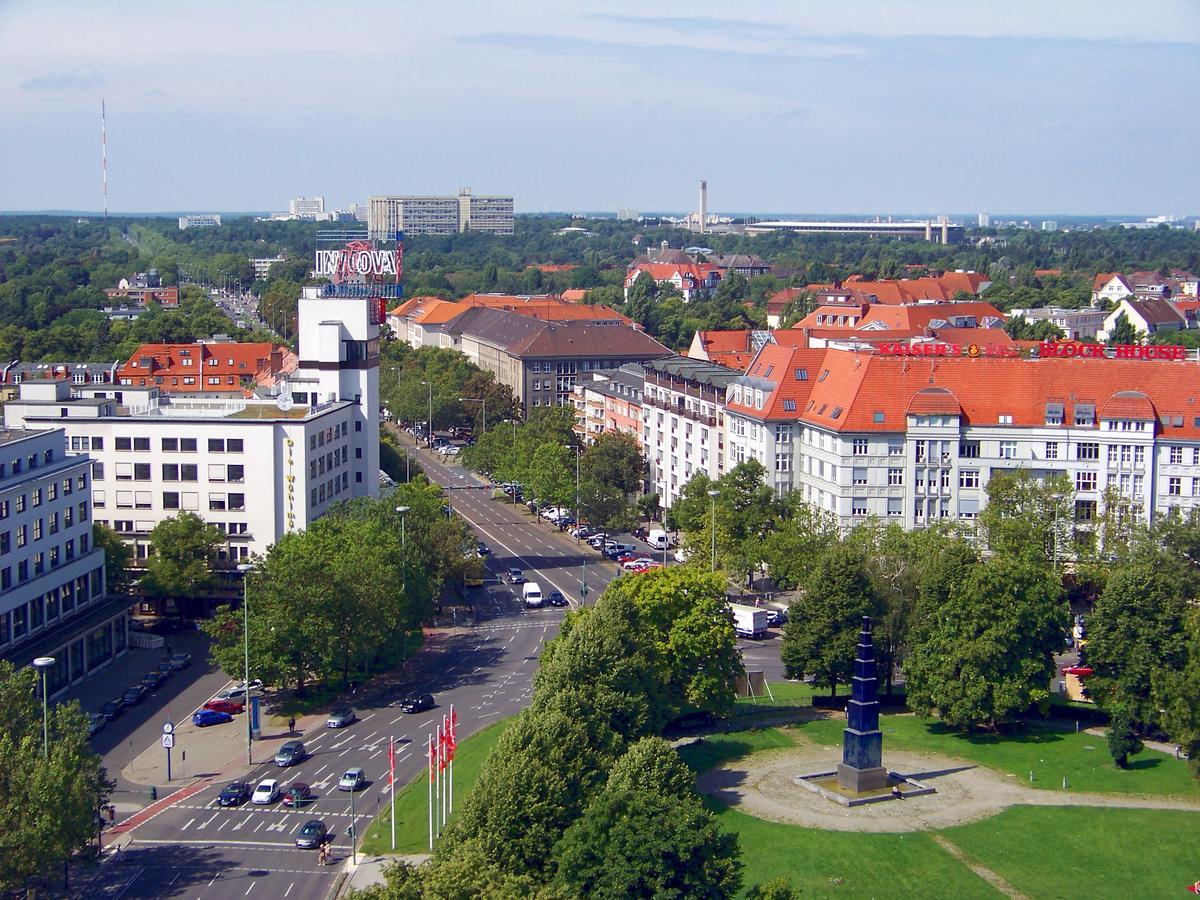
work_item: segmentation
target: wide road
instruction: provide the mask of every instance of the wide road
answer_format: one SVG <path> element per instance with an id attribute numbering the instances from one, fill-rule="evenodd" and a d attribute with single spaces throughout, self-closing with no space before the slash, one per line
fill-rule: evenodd
<path id="1" fill-rule="evenodd" d="M 387 802 L 388 743 L 396 741 L 397 783 L 403 786 L 425 769 L 424 744 L 452 703 L 456 708 L 463 738 L 527 706 L 534 674 L 543 644 L 558 633 L 564 611 L 555 609 L 525 610 L 518 594 L 497 578 L 475 598 L 479 621 L 435 634 L 404 681 L 386 678 L 360 690 L 355 704 L 359 720 L 345 729 L 312 728 L 303 738 L 310 756 L 287 770 L 265 761 L 242 779 L 254 784 L 265 778 L 278 778 L 282 789 L 295 780 L 308 783 L 317 799 L 298 812 L 279 804 L 221 809 L 215 804 L 218 793 L 233 778 L 216 775 L 178 793 L 130 832 L 132 843 L 123 853 L 123 862 L 105 864 L 87 888 L 88 896 L 119 898 L 287 898 L 291 900 L 318 900 L 328 895 L 350 850 L 349 829 L 353 823 L 360 835 Z M 417 456 L 430 478 L 451 488 L 451 505 L 493 550 L 487 566 L 493 577 L 516 565 L 547 590 L 561 590 L 574 607 L 580 603 L 585 559 L 590 600 L 596 598 L 617 570 L 574 539 L 512 505 L 492 501 L 479 480 L 422 452 Z M 294 836 L 304 822 L 318 817 L 333 831 L 333 866 L 319 867 L 316 852 L 294 848 Z M 158 716 L 152 713 L 105 756 L 113 771 L 153 741 Z M 427 691 L 436 696 L 436 710 L 404 715 L 395 705 L 406 694 Z M 353 797 L 337 789 L 337 778 L 350 767 L 363 767 L 369 783 Z M 209 675 L 185 691 L 187 705 L 201 702 L 214 686 Z"/>

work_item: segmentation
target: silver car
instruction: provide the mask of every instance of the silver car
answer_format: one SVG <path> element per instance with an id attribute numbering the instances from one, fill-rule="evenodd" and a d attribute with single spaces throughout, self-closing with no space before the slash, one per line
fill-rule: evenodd
<path id="1" fill-rule="evenodd" d="M 326 725 L 327 728 L 341 728 L 349 725 L 356 721 L 356 715 L 353 709 L 345 708 L 346 709 L 336 710 L 329 715 Z"/>
<path id="2" fill-rule="evenodd" d="M 342 791 L 355 791 L 365 784 L 366 780 L 364 770 L 358 766 L 347 770 L 340 778 L 338 784 L 338 789 Z"/>

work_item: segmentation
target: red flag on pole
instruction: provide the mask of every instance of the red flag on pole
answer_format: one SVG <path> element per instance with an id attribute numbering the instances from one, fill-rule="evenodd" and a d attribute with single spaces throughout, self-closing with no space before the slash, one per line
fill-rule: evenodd
<path id="1" fill-rule="evenodd" d="M 394 741 L 395 740 L 389 739 L 389 786 L 394 786 L 395 766 Z"/>
<path id="2" fill-rule="evenodd" d="M 433 735 L 430 735 L 429 740 L 428 752 L 429 770 L 429 779 L 432 784 L 435 780 L 436 775 L 437 757 Z"/>
<path id="3" fill-rule="evenodd" d="M 443 724 L 438 730 L 439 748 L 439 767 L 442 771 L 446 768 L 446 764 L 448 760 L 448 735 Z"/>

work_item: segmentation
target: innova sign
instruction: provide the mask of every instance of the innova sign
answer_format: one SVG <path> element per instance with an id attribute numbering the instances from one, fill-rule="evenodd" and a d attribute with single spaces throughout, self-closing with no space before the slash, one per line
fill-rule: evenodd
<path id="1" fill-rule="evenodd" d="M 378 249 L 368 240 L 353 240 L 336 249 L 317 249 L 314 270 L 317 277 L 326 277 L 335 283 L 369 282 L 389 278 L 396 281 L 399 273 L 398 252 L 396 248 Z"/>

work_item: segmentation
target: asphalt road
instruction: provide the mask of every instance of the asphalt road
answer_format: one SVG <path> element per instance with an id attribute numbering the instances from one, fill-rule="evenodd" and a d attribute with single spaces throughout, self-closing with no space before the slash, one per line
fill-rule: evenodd
<path id="1" fill-rule="evenodd" d="M 354 824 L 360 834 L 387 802 L 388 741 L 396 740 L 397 784 L 406 784 L 424 770 L 424 742 L 453 703 L 464 737 L 527 706 L 542 644 L 557 634 L 564 612 L 556 609 L 526 610 L 514 588 L 497 580 L 477 593 L 478 622 L 437 635 L 430 650 L 419 657 L 420 667 L 404 684 L 394 684 L 374 695 L 364 686 L 356 708 L 360 720 L 345 729 L 318 729 L 303 736 L 310 756 L 298 765 L 283 770 L 268 762 L 257 767 L 247 781 L 278 778 L 283 789 L 294 780 L 309 784 L 317 799 L 298 812 L 276 804 L 220 809 L 215 799 L 227 781 L 219 780 L 180 798 L 135 828 L 121 862 L 105 864 L 87 887 L 88 896 L 119 898 L 223 898 L 260 897 L 314 900 L 328 896 L 342 861 L 350 854 L 349 827 Z M 431 478 L 450 487 L 452 509 L 470 522 L 492 551 L 487 567 L 494 576 L 516 565 L 547 591 L 558 589 L 575 605 L 580 604 L 585 559 L 590 599 L 594 599 L 617 571 L 590 548 L 519 508 L 493 501 L 479 480 L 422 452 L 421 465 Z M 122 725 L 119 719 L 95 738 L 111 772 L 116 772 L 145 747 L 155 744 L 166 706 L 191 711 L 225 681 L 218 672 L 194 673 L 164 687 L 174 695 L 147 699 Z M 294 836 L 303 823 L 317 817 L 332 829 L 333 866 L 319 867 L 316 852 L 294 848 Z M 435 695 L 438 708 L 409 716 L 394 706 L 404 695 L 426 691 Z M 342 772 L 355 765 L 364 769 L 369 783 L 353 797 L 335 787 Z M 194 654 L 202 667 L 202 652 Z"/>

